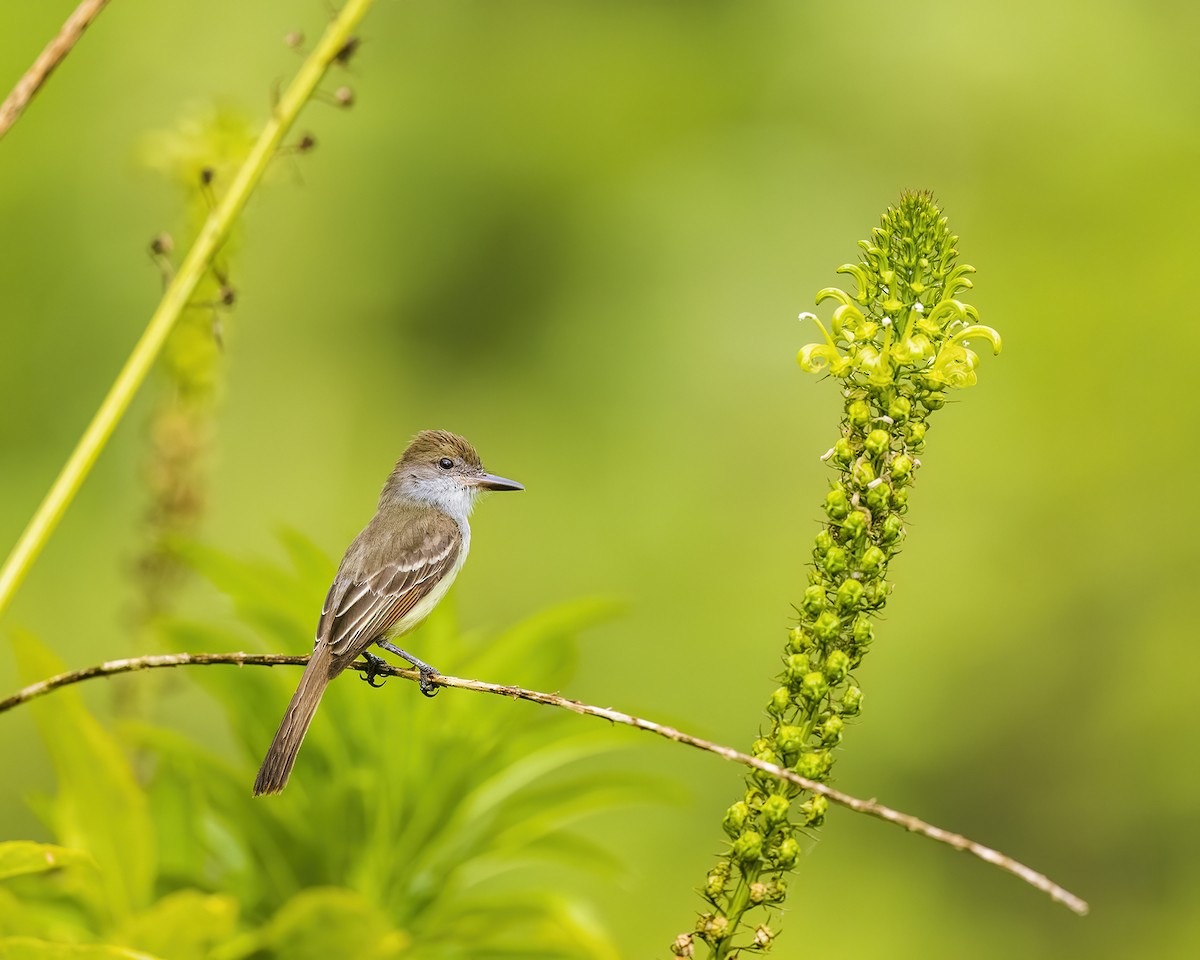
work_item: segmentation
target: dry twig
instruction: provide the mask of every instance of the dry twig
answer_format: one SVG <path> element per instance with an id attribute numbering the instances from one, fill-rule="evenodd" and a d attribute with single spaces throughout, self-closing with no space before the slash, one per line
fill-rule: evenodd
<path id="1" fill-rule="evenodd" d="M 589 705 L 554 694 L 438 674 L 430 680 L 438 686 L 469 690 L 539 703 L 651 732 L 661 737 L 703 750 L 785 780 L 852 810 L 885 821 L 970 854 L 1016 876 L 1081 916 L 1089 912 L 1087 903 L 1037 871 L 996 850 L 875 801 L 861 799 L 798 775 L 790 770 L 678 730 L 613 709 Z M 188 665 L 305 665 L 308 656 L 240 653 L 155 655 L 110 661 L 80 670 L 64 673 L 28 686 L 0 702 L 0 714 L 61 687 L 89 679 L 140 670 Z M 419 682 L 419 671 L 384 665 L 376 672 Z M 357 669 L 366 670 L 365 661 L 354 665 Z"/>
<path id="2" fill-rule="evenodd" d="M 9 95 L 0 106 L 0 139 L 8 131 L 49 76 L 73 48 L 87 28 L 107 4 L 108 0 L 82 0 L 55 37 L 50 41 L 28 70 L 18 81 Z"/>

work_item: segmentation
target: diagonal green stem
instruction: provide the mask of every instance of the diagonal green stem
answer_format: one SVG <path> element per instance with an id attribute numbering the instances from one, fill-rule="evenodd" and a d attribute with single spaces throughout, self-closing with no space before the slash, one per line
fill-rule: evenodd
<path id="1" fill-rule="evenodd" d="M 8 604 L 83 483 L 146 376 L 180 316 L 277 151 L 282 140 L 329 67 L 350 38 L 354 28 L 370 7 L 373 0 L 347 0 L 283 95 L 222 200 L 211 213 L 165 293 L 138 342 L 65 465 L 0 570 L 0 615 Z"/>

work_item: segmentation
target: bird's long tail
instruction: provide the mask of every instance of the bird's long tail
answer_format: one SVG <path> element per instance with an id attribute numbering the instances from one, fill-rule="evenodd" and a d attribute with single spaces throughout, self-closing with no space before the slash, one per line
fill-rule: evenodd
<path id="1" fill-rule="evenodd" d="M 331 678 L 331 654 L 326 644 L 318 644 L 304 672 L 297 689 L 291 700 L 259 771 L 253 787 L 253 795 L 276 794 L 282 791 L 288 782 L 296 757 L 325 690 Z"/>

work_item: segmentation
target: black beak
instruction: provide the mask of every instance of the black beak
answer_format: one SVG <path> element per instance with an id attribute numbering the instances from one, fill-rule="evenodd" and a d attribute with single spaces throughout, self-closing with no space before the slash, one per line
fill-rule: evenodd
<path id="1" fill-rule="evenodd" d="M 474 483 L 475 485 L 488 490 L 501 491 L 523 491 L 525 488 L 518 482 L 494 475 L 485 473 L 475 478 Z"/>

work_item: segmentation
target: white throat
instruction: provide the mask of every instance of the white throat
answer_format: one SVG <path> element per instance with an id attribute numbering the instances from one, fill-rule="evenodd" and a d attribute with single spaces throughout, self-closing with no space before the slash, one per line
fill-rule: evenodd
<path id="1" fill-rule="evenodd" d="M 423 478 L 409 477 L 403 484 L 403 492 L 413 499 L 430 504 L 449 516 L 457 522 L 465 538 L 469 539 L 469 530 L 468 519 L 480 491 L 478 487 L 464 485 L 455 478 Z"/>

